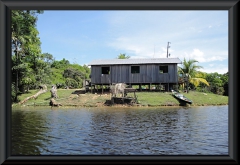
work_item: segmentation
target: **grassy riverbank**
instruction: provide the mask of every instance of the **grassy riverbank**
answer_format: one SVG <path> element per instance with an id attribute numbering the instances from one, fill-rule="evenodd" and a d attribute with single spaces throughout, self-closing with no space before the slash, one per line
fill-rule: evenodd
<path id="1" fill-rule="evenodd" d="M 92 94 L 88 93 L 84 94 L 77 94 L 76 89 L 59 89 L 58 94 L 59 98 L 54 100 L 60 103 L 64 106 L 74 106 L 91 107 L 106 106 L 106 101 L 111 99 L 111 97 L 108 93 L 102 94 Z M 178 100 L 174 98 L 170 92 L 136 92 L 138 103 L 134 106 L 179 106 Z M 228 97 L 209 93 L 205 93 L 199 92 L 191 91 L 183 94 L 194 102 L 191 106 L 197 106 L 218 105 L 228 105 Z M 49 106 L 50 96 L 51 96 L 50 91 L 45 92 L 47 93 L 42 94 L 36 99 L 29 100 L 25 103 L 20 106 Z M 20 102 L 21 101 L 30 96 L 38 92 L 38 90 L 32 90 L 28 92 L 30 93 L 19 95 Z M 133 96 L 133 93 L 128 93 L 128 96 Z M 18 104 L 13 104 L 13 106 L 18 106 Z"/>

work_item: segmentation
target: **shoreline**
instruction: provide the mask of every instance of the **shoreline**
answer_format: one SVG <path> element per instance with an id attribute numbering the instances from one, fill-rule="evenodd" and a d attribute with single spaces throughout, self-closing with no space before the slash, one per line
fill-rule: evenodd
<path id="1" fill-rule="evenodd" d="M 137 103 L 131 104 L 120 104 L 122 103 L 116 104 L 116 103 L 112 105 L 110 102 L 112 96 L 108 93 L 101 94 L 99 93 L 86 93 L 82 94 L 75 92 L 78 90 L 74 89 L 69 90 L 63 89 L 58 89 L 58 97 L 55 102 L 62 104 L 58 107 L 110 107 L 114 108 L 119 107 L 185 107 L 208 106 L 221 106 L 228 105 L 228 96 L 217 95 L 215 94 L 192 91 L 188 93 L 184 93 L 182 94 L 194 102 L 191 104 L 181 105 L 179 101 L 175 98 L 173 96 L 171 92 L 136 92 L 137 99 Z M 51 107 L 49 103 L 51 96 L 49 91 L 41 95 L 37 97 L 39 98 L 29 100 L 23 104 L 16 103 L 12 104 L 12 107 L 31 107 L 46 106 Z M 28 97 L 37 92 L 37 90 L 33 90 L 28 93 L 20 95 L 20 101 Z M 133 97 L 133 93 L 128 93 L 128 97 Z"/>
<path id="2" fill-rule="evenodd" d="M 24 105 L 12 104 L 12 107 L 54 107 L 58 108 L 56 107 L 63 108 L 74 107 L 87 108 L 108 107 L 116 108 L 120 107 L 118 108 L 125 107 L 135 107 L 133 108 L 138 107 L 148 107 L 152 108 L 157 107 L 196 107 L 213 106 L 228 106 L 228 104 L 208 104 L 196 105 L 192 105 L 188 104 L 184 106 L 185 105 L 143 105 L 135 104 L 137 105 L 121 104 L 105 105 L 66 105 L 58 106 L 42 105 Z"/>
<path id="3" fill-rule="evenodd" d="M 81 106 L 71 105 L 63 106 L 53 107 L 45 105 L 29 106 L 12 106 L 13 109 L 20 108 L 28 107 L 29 108 L 40 108 L 44 107 L 54 109 L 52 110 L 59 109 L 63 109 L 80 108 L 110 108 L 114 109 L 123 108 L 179 108 L 183 107 L 181 108 L 199 107 L 222 106 L 228 106 L 228 104 L 225 105 L 222 104 L 218 105 L 202 105 L 186 106 L 140 106 L 123 105 L 104 106 Z"/>

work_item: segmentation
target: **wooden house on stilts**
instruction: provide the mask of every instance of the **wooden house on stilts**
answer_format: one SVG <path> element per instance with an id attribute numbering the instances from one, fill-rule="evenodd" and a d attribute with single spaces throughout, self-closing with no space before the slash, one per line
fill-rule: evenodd
<path id="1" fill-rule="evenodd" d="M 177 65 L 182 63 L 179 58 L 153 58 L 151 59 L 125 59 L 95 60 L 88 64 L 91 68 L 91 86 L 98 85 L 109 85 L 119 83 L 125 83 L 128 85 L 139 85 L 139 89 L 143 89 L 140 86 L 145 85 L 149 86 L 149 88 L 153 85 L 159 86 L 160 85 L 164 87 L 166 91 L 170 91 L 173 87 L 173 85 L 178 85 L 178 72 Z"/>

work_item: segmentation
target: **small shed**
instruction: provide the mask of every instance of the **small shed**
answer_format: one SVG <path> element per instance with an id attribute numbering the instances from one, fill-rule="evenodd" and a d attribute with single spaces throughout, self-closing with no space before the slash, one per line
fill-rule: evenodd
<path id="1" fill-rule="evenodd" d="M 179 58 L 153 58 L 149 59 L 114 59 L 94 60 L 87 65 L 91 66 L 91 85 L 108 85 L 118 83 L 125 83 L 129 85 L 150 85 L 162 85 L 166 87 L 165 89 L 168 91 L 171 89 L 173 85 L 177 85 L 178 81 L 178 72 L 177 65 L 182 63 Z"/>

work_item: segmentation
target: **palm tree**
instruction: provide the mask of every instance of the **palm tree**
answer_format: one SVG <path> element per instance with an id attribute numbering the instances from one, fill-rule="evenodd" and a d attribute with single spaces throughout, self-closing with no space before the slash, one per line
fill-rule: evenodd
<path id="1" fill-rule="evenodd" d="M 185 57 L 183 62 L 182 67 L 178 67 L 178 72 L 183 75 L 186 79 L 187 91 L 188 94 L 189 90 L 189 83 L 191 83 L 196 87 L 201 83 L 203 83 L 207 85 L 208 87 L 209 85 L 209 84 L 204 78 L 200 78 L 196 77 L 197 73 L 200 73 L 196 70 L 204 67 L 200 66 L 199 66 L 194 63 L 198 62 L 197 60 L 191 59 L 187 61 L 186 61 Z"/>
<path id="2" fill-rule="evenodd" d="M 131 57 L 126 55 L 127 54 L 121 54 L 120 52 L 120 56 L 119 54 L 117 58 L 120 59 L 129 59 Z"/>

